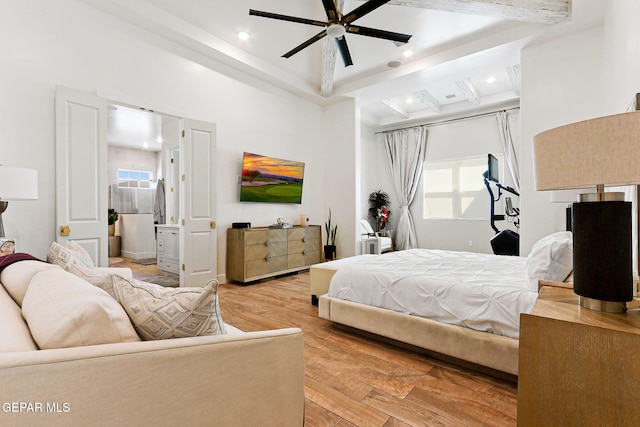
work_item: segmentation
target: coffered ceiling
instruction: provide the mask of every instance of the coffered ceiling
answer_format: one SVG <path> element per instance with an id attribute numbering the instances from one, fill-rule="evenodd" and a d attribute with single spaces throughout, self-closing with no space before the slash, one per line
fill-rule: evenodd
<path id="1" fill-rule="evenodd" d="M 327 105 L 350 96 L 358 99 L 365 119 L 379 127 L 518 103 L 520 84 L 520 50 L 526 43 L 600 23 L 606 2 L 590 0 L 455 0 L 392 0 L 357 20 L 358 25 L 413 35 L 408 44 L 400 46 L 388 40 L 347 33 L 346 37 L 353 62 L 353 66 L 345 67 L 332 39 L 325 37 L 287 59 L 281 56 L 323 30 L 319 27 L 249 15 L 249 9 L 323 21 L 328 20 L 321 0 L 180 0 L 79 0 L 84 3 L 171 43 L 190 58 L 201 58 L 202 65 L 262 80 L 321 105 Z M 347 13 L 362 5 L 363 0 L 337 0 L 337 6 Z M 238 32 L 247 32 L 250 37 L 245 41 L 238 37 Z M 407 48 L 414 51 L 410 58 L 402 55 Z"/>

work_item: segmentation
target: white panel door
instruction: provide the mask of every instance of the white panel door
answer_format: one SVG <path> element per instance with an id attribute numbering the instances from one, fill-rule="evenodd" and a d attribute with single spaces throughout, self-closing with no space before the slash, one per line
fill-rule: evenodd
<path id="1" fill-rule="evenodd" d="M 76 241 L 88 250 L 96 266 L 108 266 L 108 245 L 107 192 L 108 188 L 107 107 L 107 100 L 90 94 L 62 87 L 56 87 L 56 241 L 64 245 L 68 239 Z"/>
<path id="2" fill-rule="evenodd" d="M 217 278 L 217 236 L 215 226 L 215 169 L 216 129 L 214 124 L 188 119 L 183 119 L 184 131 L 182 141 L 181 154 L 182 194 L 180 211 L 182 218 L 181 249 L 181 286 L 203 286 L 208 280 Z"/>

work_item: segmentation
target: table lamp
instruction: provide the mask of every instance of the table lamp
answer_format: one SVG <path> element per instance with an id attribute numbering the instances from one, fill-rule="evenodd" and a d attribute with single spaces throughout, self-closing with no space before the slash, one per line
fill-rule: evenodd
<path id="1" fill-rule="evenodd" d="M 2 213 L 8 208 L 8 201 L 21 200 L 34 200 L 38 198 L 37 171 L 32 169 L 13 167 L 9 167 L 0 165 L 0 237 L 5 237 L 2 217 Z"/>
<path id="2" fill-rule="evenodd" d="M 605 186 L 620 186 L 640 183 L 640 111 L 597 118 L 567 125 L 542 132 L 534 137 L 534 169 L 536 190 L 586 189 L 579 197 L 579 201 L 572 205 L 573 240 L 574 254 L 574 292 L 579 295 L 580 305 L 588 309 L 617 313 L 626 311 L 626 302 L 633 300 L 632 227 L 631 202 L 624 202 L 624 193 L 604 191 Z"/>

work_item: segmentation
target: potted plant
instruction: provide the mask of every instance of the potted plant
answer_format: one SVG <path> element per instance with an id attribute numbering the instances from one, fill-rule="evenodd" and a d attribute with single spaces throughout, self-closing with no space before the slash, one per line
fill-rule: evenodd
<path id="1" fill-rule="evenodd" d="M 336 257 L 336 241 L 337 225 L 332 226 L 332 218 L 331 211 L 329 208 L 329 214 L 328 219 L 325 223 L 325 228 L 327 236 L 327 243 L 324 247 L 324 252 L 325 260 L 334 260 Z"/>
<path id="2" fill-rule="evenodd" d="M 119 216 L 118 212 L 114 209 L 108 209 L 108 235 L 110 236 L 114 236 L 115 234 L 115 222 L 118 220 Z"/>
<path id="3" fill-rule="evenodd" d="M 380 190 L 377 190 L 369 194 L 369 202 L 368 217 L 375 220 L 376 227 L 375 231 L 378 232 L 385 229 L 388 224 L 391 211 L 389 210 L 390 204 L 390 200 L 388 194 Z"/>

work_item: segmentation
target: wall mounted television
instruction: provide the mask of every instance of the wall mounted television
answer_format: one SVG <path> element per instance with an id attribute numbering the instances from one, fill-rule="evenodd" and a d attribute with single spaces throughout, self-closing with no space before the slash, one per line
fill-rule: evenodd
<path id="1" fill-rule="evenodd" d="M 240 202 L 256 202 L 301 204 L 305 163 L 266 156 L 244 152 L 243 157 Z"/>

